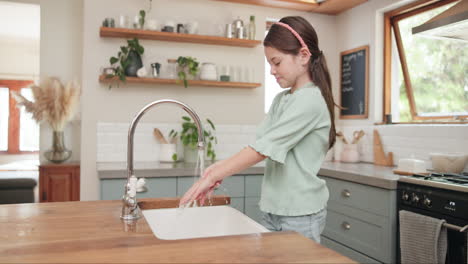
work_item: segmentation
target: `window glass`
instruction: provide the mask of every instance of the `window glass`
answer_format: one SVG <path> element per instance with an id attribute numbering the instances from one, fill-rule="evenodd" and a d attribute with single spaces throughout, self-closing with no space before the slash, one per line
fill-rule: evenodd
<path id="1" fill-rule="evenodd" d="M 9 89 L 4 87 L 0 87 L 0 151 L 7 151 L 8 147 L 8 130 L 9 110 Z"/>
<path id="2" fill-rule="evenodd" d="M 283 91 L 283 90 L 276 81 L 275 77 L 269 73 L 271 68 L 265 57 L 265 110 L 264 108 L 266 114 L 267 113 L 272 103 L 274 98 L 279 92 Z"/>
<path id="3" fill-rule="evenodd" d="M 434 16 L 444 11 L 452 5 L 447 5 L 404 19 L 399 22 L 400 32 L 405 53 L 417 111 L 419 116 L 437 116 L 468 115 L 468 81 L 467 77 L 468 63 L 468 42 L 453 39 L 438 38 L 430 37 L 418 34 L 413 35 L 411 31 L 413 27 L 419 26 Z M 400 105 L 400 121 L 411 121 L 407 96 L 401 67 L 399 67 L 398 87 L 399 93 Z M 399 56 L 396 52 L 393 56 Z"/>
<path id="4" fill-rule="evenodd" d="M 39 126 L 36 122 L 32 117 L 32 114 L 25 111 L 24 107 L 21 107 L 20 114 L 20 151 L 39 151 Z M 33 102 L 33 97 L 31 88 L 22 88 L 21 93 L 24 97 Z"/>

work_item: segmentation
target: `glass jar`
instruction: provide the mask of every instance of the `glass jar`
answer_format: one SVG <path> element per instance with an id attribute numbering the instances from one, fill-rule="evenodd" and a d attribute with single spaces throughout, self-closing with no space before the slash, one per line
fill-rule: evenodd
<path id="1" fill-rule="evenodd" d="M 177 60 L 175 59 L 168 59 L 167 62 L 166 74 L 166 78 L 171 79 L 176 79 L 177 77 Z"/>

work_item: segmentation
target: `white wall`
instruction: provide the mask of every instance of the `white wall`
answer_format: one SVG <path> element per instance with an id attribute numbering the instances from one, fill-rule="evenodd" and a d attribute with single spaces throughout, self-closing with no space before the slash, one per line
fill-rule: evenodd
<path id="1" fill-rule="evenodd" d="M 54 76 L 59 78 L 65 83 L 70 80 L 75 79 L 81 82 L 82 72 L 82 59 L 83 5 L 83 1 L 69 0 L 14 0 L 10 2 L 37 4 L 40 6 L 40 12 L 41 24 L 40 28 L 39 71 L 39 76 Z M 78 114 L 70 124 L 65 128 L 65 145 L 74 152 L 70 160 L 75 161 L 80 160 L 80 115 L 78 109 Z M 43 153 L 51 147 L 52 141 L 52 131 L 47 124 L 42 124 L 40 130 L 40 154 L 39 156 L 41 163 L 48 161 L 43 157 Z M 21 71 L 28 71 L 31 67 L 27 61 L 23 61 L 14 67 Z M 31 69 L 33 74 L 37 74 L 37 65 Z M 37 58 L 33 56 L 31 63 L 34 63 Z"/>
<path id="2" fill-rule="evenodd" d="M 1 36 L 0 39 L 0 59 L 2 62 L 0 65 L 0 78 L 9 79 L 33 79 L 37 78 L 39 71 L 39 38 L 35 39 L 25 38 L 13 38 Z"/>
<path id="3" fill-rule="evenodd" d="M 372 0 L 341 14 L 337 18 L 337 29 L 338 45 L 336 53 L 368 44 L 370 48 L 369 85 L 369 118 L 358 120 L 337 120 L 337 127 L 344 132 L 349 141 L 353 131 L 362 129 L 367 133 L 361 142 L 361 160 L 368 162 L 373 162 L 373 130 L 378 129 L 386 152 L 391 151 L 394 155 L 394 161 L 396 165 L 399 158 L 408 158 L 412 155 L 426 161 L 427 168 L 432 168 L 429 156 L 430 152 L 456 152 L 467 153 L 468 145 L 468 125 L 373 125 L 382 121 L 383 97 L 383 14 L 386 10 L 390 10 L 407 3 L 411 1 L 379 0 Z M 336 93 L 339 90 L 337 82 Z"/>
<path id="4" fill-rule="evenodd" d="M 202 118 L 210 118 L 217 124 L 255 125 L 264 117 L 263 104 L 264 90 L 263 86 L 253 90 L 194 87 L 184 88 L 179 86 L 127 85 L 108 89 L 107 85 L 98 83 L 99 68 L 103 66 L 108 66 L 110 57 L 116 55 L 119 46 L 125 44 L 123 39 L 100 38 L 98 32 L 103 19 L 107 17 L 118 18 L 120 14 L 135 16 L 141 8 L 148 9 L 148 0 L 131 1 L 117 0 L 90 1 L 86 0 L 84 4 L 84 27 L 83 96 L 81 156 L 81 200 L 93 200 L 99 198 L 99 183 L 96 170 L 97 122 L 129 122 L 139 109 L 151 101 L 164 98 L 170 98 L 180 100 L 192 106 Z M 334 17 L 270 8 L 205 0 L 154 0 L 152 9 L 147 18 L 155 18 L 161 23 L 170 20 L 183 23 L 193 20 L 200 22 L 200 34 L 212 34 L 218 30 L 218 26 L 224 29 L 224 24 L 232 22 L 239 15 L 246 23 L 250 15 L 256 15 L 257 39 L 262 40 L 266 18 L 280 18 L 287 15 L 302 15 L 308 18 L 317 29 L 325 54 L 331 56 L 330 67 L 335 69 L 338 56 L 332 57 L 336 50 L 335 45 L 336 40 L 334 35 L 324 33 L 335 31 Z M 143 58 L 144 64 L 149 68 L 149 63 L 157 61 L 165 63 L 167 58 L 176 58 L 180 55 L 197 57 L 200 62 L 212 62 L 218 65 L 230 65 L 254 67 L 256 82 L 264 82 L 264 66 L 263 49 L 261 45 L 253 49 L 221 46 L 142 40 L 145 51 Z M 180 120 L 181 110 L 170 107 L 163 107 L 155 111 L 149 112 L 141 122 L 153 122 L 174 123 Z"/>
<path id="5" fill-rule="evenodd" d="M 37 3 L 19 3 L 7 1 L 1 1 L 0 6 L 2 7 L 0 19 L 0 46 L 0 62 L 0 78 L 11 79 L 33 79 L 37 77 L 39 73 L 39 53 L 40 35 L 38 23 L 40 19 L 39 6 Z M 17 12 L 21 12 L 21 16 L 16 16 Z"/>

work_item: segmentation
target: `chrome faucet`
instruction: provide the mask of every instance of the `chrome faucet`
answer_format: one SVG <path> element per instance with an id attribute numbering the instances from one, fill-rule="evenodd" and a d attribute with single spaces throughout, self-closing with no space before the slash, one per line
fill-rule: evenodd
<path id="1" fill-rule="evenodd" d="M 164 104 L 173 104 L 180 107 L 190 115 L 196 124 L 198 132 L 198 150 L 204 150 L 204 144 L 203 129 L 199 118 L 195 111 L 187 105 L 179 101 L 168 99 L 161 100 L 155 101 L 145 106 L 134 118 L 130 126 L 128 134 L 127 163 L 127 182 L 124 189 L 124 194 L 122 199 L 123 203 L 122 212 L 120 217 L 125 220 L 137 220 L 140 216 L 139 209 L 136 197 L 136 179 L 133 166 L 134 161 L 133 154 L 133 141 L 135 129 L 137 124 L 143 115 L 151 108 L 157 105 Z"/>

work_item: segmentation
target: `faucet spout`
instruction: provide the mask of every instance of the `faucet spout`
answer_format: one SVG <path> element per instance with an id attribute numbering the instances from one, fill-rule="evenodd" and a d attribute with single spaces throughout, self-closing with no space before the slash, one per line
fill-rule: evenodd
<path id="1" fill-rule="evenodd" d="M 136 220 L 140 217 L 139 210 L 136 198 L 134 168 L 133 145 L 134 147 L 134 135 L 138 122 L 145 113 L 155 106 L 163 104 L 170 104 L 178 106 L 188 113 L 194 121 L 197 127 L 198 133 L 198 149 L 204 150 L 204 143 L 203 128 L 199 117 L 193 109 L 184 103 L 170 99 L 165 99 L 161 100 L 155 101 L 147 105 L 139 111 L 132 121 L 128 133 L 127 160 L 127 182 L 125 186 L 124 195 L 122 199 L 123 203 L 121 218 L 125 220 Z"/>

